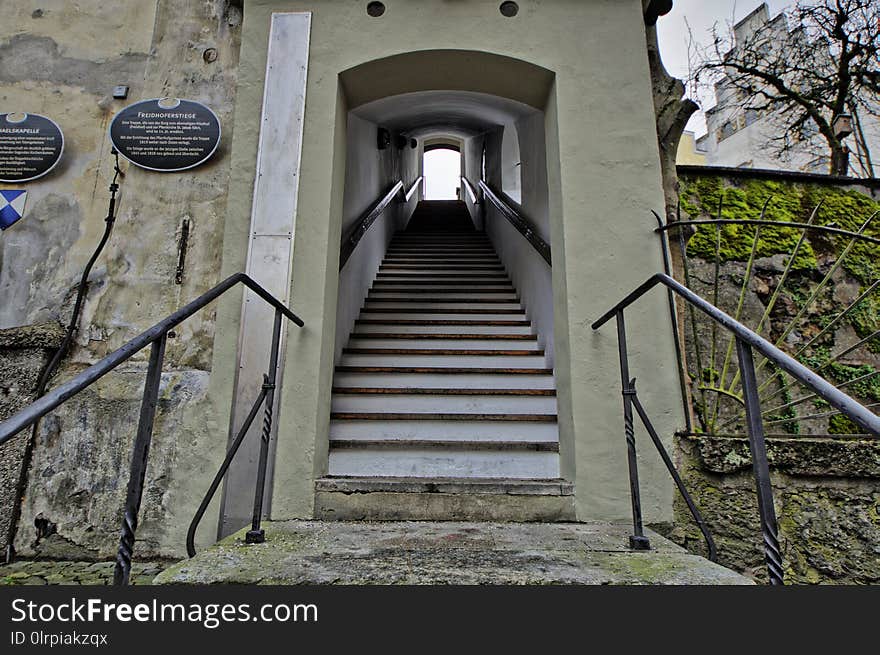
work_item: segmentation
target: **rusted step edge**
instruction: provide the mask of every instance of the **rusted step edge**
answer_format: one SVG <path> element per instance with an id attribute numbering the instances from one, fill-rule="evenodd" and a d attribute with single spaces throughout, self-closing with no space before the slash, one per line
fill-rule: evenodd
<path id="1" fill-rule="evenodd" d="M 343 395 L 462 395 L 485 396 L 556 396 L 556 391 L 552 389 L 499 389 L 437 388 L 401 388 L 391 387 L 387 388 L 367 387 L 333 387 L 332 393 Z"/>
<path id="2" fill-rule="evenodd" d="M 341 373 L 370 373 L 446 375 L 535 375 L 552 375 L 553 368 L 524 368 L 474 367 L 422 367 L 388 366 L 362 366 L 340 365 L 335 367 L 335 371 Z"/>
<path id="3" fill-rule="evenodd" d="M 474 478 L 432 478 L 329 476 L 315 480 L 315 491 L 334 492 L 347 494 L 358 493 L 423 493 L 466 495 L 471 494 L 489 494 L 543 496 L 572 496 L 574 485 L 570 482 L 560 479 Z"/>
<path id="4" fill-rule="evenodd" d="M 331 438 L 329 442 L 330 450 L 426 450 L 461 451 L 501 451 L 550 452 L 559 453 L 559 442 L 498 441 L 429 440 L 369 440 L 335 439 Z"/>
<path id="5" fill-rule="evenodd" d="M 407 311 L 400 308 L 364 307 L 361 313 L 401 313 L 424 314 L 483 314 L 506 315 L 523 315 L 526 313 L 521 309 L 486 309 L 472 308 L 440 309 L 432 308 L 412 309 Z"/>
<path id="6" fill-rule="evenodd" d="M 477 414 L 451 413 L 379 413 L 357 412 L 335 412 L 330 415 L 331 420 L 340 420 L 413 421 L 425 420 L 438 421 L 474 421 L 507 422 L 557 423 L 557 415 L 539 414 Z"/>
<path id="7" fill-rule="evenodd" d="M 350 336 L 351 339 L 390 339 L 443 340 L 503 340 L 526 341 L 537 341 L 537 335 L 531 335 L 527 334 L 523 335 L 513 334 L 466 334 L 452 333 L 450 334 L 440 333 L 359 333 L 353 332 Z"/>
<path id="8" fill-rule="evenodd" d="M 476 273 L 410 273 L 406 272 L 400 273 L 385 273 L 381 272 L 377 274 L 376 281 L 378 281 L 400 284 L 445 284 L 456 283 L 455 281 L 461 279 L 469 280 L 475 279 L 485 283 L 489 283 L 496 280 L 500 283 L 507 282 L 511 282 L 510 277 L 503 273 L 498 274 Z M 403 278 L 400 280 L 387 280 L 384 278 Z"/>
<path id="9" fill-rule="evenodd" d="M 377 294 L 399 293 L 402 294 L 425 295 L 432 298 L 435 294 L 467 294 L 476 293 L 488 295 L 516 295 L 516 288 L 496 288 L 472 287 L 465 289 L 460 289 L 439 287 L 435 289 L 427 288 L 385 288 L 373 286 L 369 291 L 367 298 L 376 298 Z"/>
<path id="10" fill-rule="evenodd" d="M 491 298 L 485 299 L 463 298 L 430 299 L 396 298 L 377 298 L 369 299 L 367 300 L 371 302 L 398 303 L 443 303 L 447 304 L 451 303 L 508 304 L 513 304 L 521 302 L 519 298 L 505 299 L 495 299 Z"/>
<path id="11" fill-rule="evenodd" d="M 483 349 L 479 350 L 473 349 L 417 349 L 395 348 L 351 348 L 347 347 L 343 349 L 343 354 L 362 355 L 410 355 L 429 356 L 433 355 L 440 356 L 510 356 L 514 357 L 525 356 L 544 356 L 544 350 L 495 350 Z"/>
<path id="12" fill-rule="evenodd" d="M 357 319 L 354 324 L 401 326 L 476 326 L 499 327 L 528 327 L 532 324 L 527 320 L 446 320 L 440 319 L 436 320 L 428 319 L 415 320 L 409 319 Z"/>

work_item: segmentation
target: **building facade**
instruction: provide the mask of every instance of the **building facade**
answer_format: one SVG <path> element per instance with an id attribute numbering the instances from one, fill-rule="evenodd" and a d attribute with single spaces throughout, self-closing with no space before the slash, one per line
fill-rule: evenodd
<path id="1" fill-rule="evenodd" d="M 714 85 L 716 104 L 705 111 L 708 132 L 698 139 L 692 152 L 697 156 L 704 155 L 707 166 L 738 167 L 824 174 L 829 171 L 830 161 L 827 145 L 812 122 L 806 122 L 797 141 L 792 142 L 785 152 L 779 152 L 773 142 L 785 129 L 790 118 L 770 109 L 750 109 L 742 93 L 725 77 Z M 851 176 L 871 177 L 867 162 L 880 151 L 880 120 L 876 115 L 864 114 L 858 117 L 858 132 L 846 140 L 851 152 L 849 163 Z M 768 5 L 762 4 L 733 27 L 734 45 L 747 43 L 758 33 L 768 35 L 760 38 L 782 43 L 789 38 L 790 31 L 784 12 L 771 18 Z"/>
<path id="2" fill-rule="evenodd" d="M 28 191 L 26 215 L 0 237 L 0 329 L 57 329 L 69 320 L 79 278 L 105 226 L 114 159 L 107 130 L 115 114 L 136 101 L 158 98 L 192 99 L 215 111 L 222 128 L 218 149 L 204 165 L 180 172 L 155 172 L 122 160 L 117 223 L 90 277 L 74 345 L 51 386 L 72 377 L 227 277 L 245 271 L 304 320 L 304 328 L 285 323 L 266 492 L 266 514 L 279 519 L 359 511 L 364 518 L 392 506 L 404 517 L 426 504 L 425 497 L 396 487 L 376 494 L 333 491 L 333 477 L 508 478 L 553 480 L 560 491 L 553 498 L 503 489 L 480 499 L 463 490 L 457 506 L 430 509 L 437 518 L 480 516 L 492 502 L 508 503 L 508 518 L 558 515 L 578 520 L 625 519 L 630 513 L 615 336 L 590 329 L 591 322 L 663 265 L 650 211 L 662 211 L 663 201 L 642 0 L 499 3 L 495 0 L 442 1 L 260 0 L 66 2 L 11 0 L 0 28 L 0 89 L 3 111 L 38 114 L 54 119 L 65 135 L 64 153 L 56 169 L 40 179 L 0 187 Z M 350 338 L 390 242 L 407 224 L 417 206 L 424 148 L 437 143 L 459 148 L 465 187 L 504 191 L 552 250 L 552 266 L 489 202 L 466 196 L 470 221 L 487 236 L 517 291 L 525 318 L 534 329 L 534 357 L 552 378 L 555 449 L 538 448 L 539 468 L 499 454 L 452 448 L 429 456 L 386 443 L 360 470 L 344 452 L 333 465 L 336 414 L 369 413 L 360 405 L 333 407 L 340 366 L 370 367 Z M 169 333 L 138 537 L 139 554 L 182 555 L 186 528 L 261 386 L 272 335 L 272 312 L 253 294 L 237 288 Z M 21 503 L 14 547 L 19 553 L 95 557 L 114 553 L 148 355 L 145 350 L 44 419 L 33 441 L 18 497 L 6 498 L 4 512 Z M 641 392 L 666 440 L 683 424 L 673 343 L 666 300 L 657 293 L 633 308 L 628 323 L 633 371 L 652 377 Z M 196 540 L 203 545 L 249 522 L 261 435 L 257 420 L 200 529 Z M 670 520 L 673 488 L 658 459 L 646 458 L 640 470 L 646 521 Z M 359 220 L 399 181 L 409 193 L 381 213 L 339 270 L 340 255 Z M 512 409 L 469 409 L 474 414 L 505 414 L 530 403 L 526 398 Z M 403 411 L 389 398 L 370 412 Z M 15 457 L 3 475 L 19 477 Z M 500 357 L 499 370 L 517 365 Z"/>

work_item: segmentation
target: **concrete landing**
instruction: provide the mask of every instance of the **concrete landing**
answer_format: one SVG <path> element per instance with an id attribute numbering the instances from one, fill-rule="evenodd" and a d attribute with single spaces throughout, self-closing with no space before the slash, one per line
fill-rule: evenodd
<path id="1" fill-rule="evenodd" d="M 555 523 L 388 522 L 376 523 L 351 522 L 290 521 L 264 523 L 268 541 L 259 545 L 244 545 L 244 529 L 194 557 L 170 567 L 155 578 L 154 584 L 340 584 L 357 585 L 380 584 L 499 584 L 503 585 L 556 584 L 682 585 L 753 584 L 749 578 L 688 552 L 654 532 L 648 533 L 654 550 L 647 552 L 630 552 L 626 547 L 628 534 L 627 526 L 604 523 Z"/>

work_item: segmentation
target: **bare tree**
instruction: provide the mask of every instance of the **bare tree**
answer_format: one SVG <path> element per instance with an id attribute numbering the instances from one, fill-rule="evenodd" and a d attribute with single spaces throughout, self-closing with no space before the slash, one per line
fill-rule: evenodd
<path id="1" fill-rule="evenodd" d="M 720 109 L 743 111 L 747 123 L 762 118 L 771 118 L 776 129 L 768 145 L 780 156 L 819 145 L 829 156 L 830 174 L 845 175 L 849 172 L 849 149 L 843 140 L 847 137 L 835 122 L 836 117 L 849 115 L 853 118 L 858 160 L 863 174 L 874 175 L 859 116 L 880 116 L 880 0 L 800 0 L 782 16 L 744 30 L 730 28 L 723 35 L 715 27 L 712 45 L 692 51 L 691 82 L 698 86 L 714 83 Z"/>

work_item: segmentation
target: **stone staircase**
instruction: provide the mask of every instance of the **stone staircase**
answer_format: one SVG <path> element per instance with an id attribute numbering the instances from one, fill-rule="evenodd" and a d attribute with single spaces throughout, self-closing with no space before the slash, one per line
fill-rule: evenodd
<path id="1" fill-rule="evenodd" d="M 406 231 L 398 233 L 392 241 L 335 372 L 331 410 L 328 480 L 319 481 L 318 492 L 376 490 L 377 479 L 384 480 L 383 492 L 394 492 L 393 482 L 412 493 L 424 493 L 424 481 L 442 482 L 449 493 L 472 494 L 530 490 L 529 496 L 571 492 L 560 478 L 555 381 L 553 372 L 510 279 L 488 236 L 474 229 L 463 202 L 421 202 Z"/>

